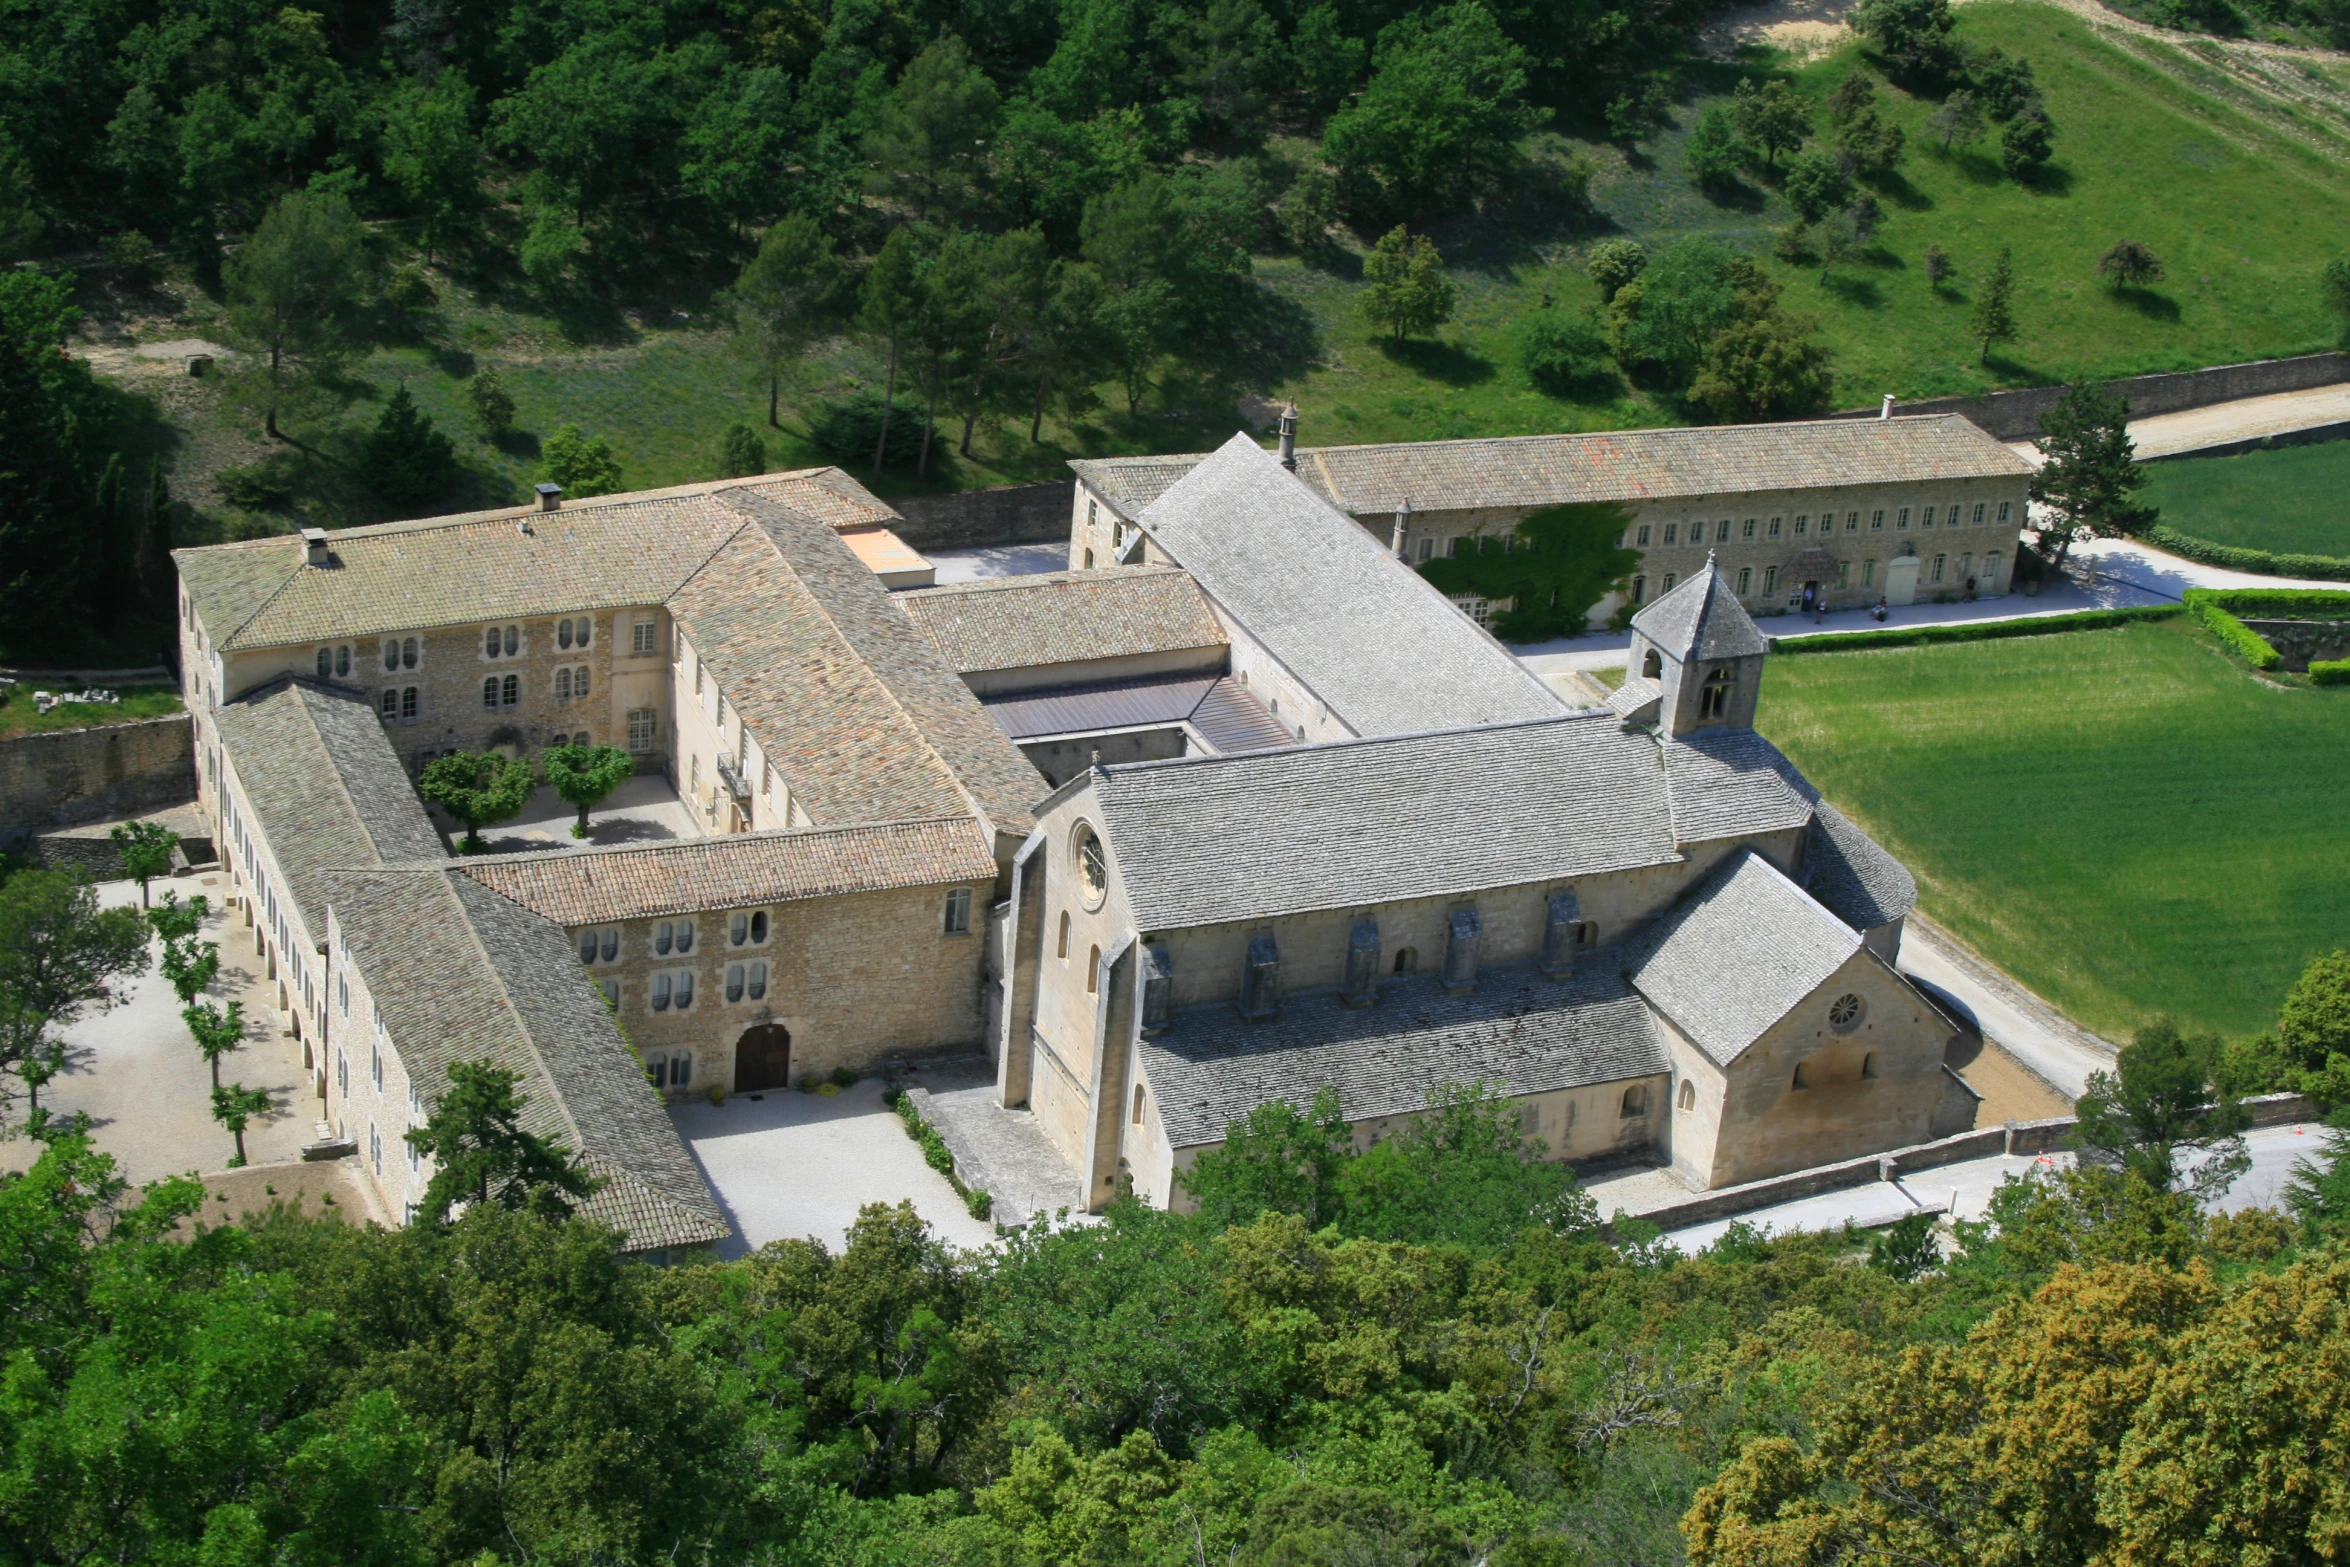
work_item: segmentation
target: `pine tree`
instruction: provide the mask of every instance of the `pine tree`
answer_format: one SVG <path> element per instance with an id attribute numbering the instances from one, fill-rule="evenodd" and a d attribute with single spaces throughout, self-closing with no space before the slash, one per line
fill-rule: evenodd
<path id="1" fill-rule="evenodd" d="M 367 443 L 362 466 L 369 483 L 382 497 L 402 507 L 419 506 L 436 498 L 446 490 L 455 469 L 455 444 L 417 406 L 403 383 L 386 404 Z"/>
<path id="2" fill-rule="evenodd" d="M 1981 346 L 1979 363 L 1987 366 L 1989 349 L 1995 343 L 2013 340 L 2019 333 L 2013 310 L 2014 275 L 2011 249 L 2003 247 L 1977 295 L 1971 319 L 1971 333 Z"/>

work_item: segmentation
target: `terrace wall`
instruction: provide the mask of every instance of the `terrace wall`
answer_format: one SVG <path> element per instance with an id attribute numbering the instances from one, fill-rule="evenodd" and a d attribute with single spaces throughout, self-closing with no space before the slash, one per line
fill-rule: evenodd
<path id="1" fill-rule="evenodd" d="M 180 713 L 118 725 L 28 734 L 0 741 L 0 832 L 69 824 L 179 803 L 193 798 L 196 787 L 190 717 Z"/>

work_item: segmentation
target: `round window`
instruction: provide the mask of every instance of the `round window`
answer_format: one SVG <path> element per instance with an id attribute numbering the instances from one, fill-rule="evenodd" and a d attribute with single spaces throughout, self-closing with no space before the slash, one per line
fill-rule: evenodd
<path id="1" fill-rule="evenodd" d="M 1865 1004 L 1860 996 L 1849 992 L 1834 998 L 1829 1009 L 1829 1020 L 1832 1028 L 1839 1033 L 1848 1033 L 1858 1026 L 1865 1012 Z"/>
<path id="2" fill-rule="evenodd" d="M 1105 851 L 1097 835 L 1089 825 L 1079 824 L 1072 841 L 1075 869 L 1084 903 L 1088 910 L 1098 908 L 1106 896 L 1107 880 Z"/>

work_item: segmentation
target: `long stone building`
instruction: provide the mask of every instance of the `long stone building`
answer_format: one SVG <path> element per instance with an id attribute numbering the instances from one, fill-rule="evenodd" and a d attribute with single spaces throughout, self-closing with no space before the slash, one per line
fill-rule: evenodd
<path id="1" fill-rule="evenodd" d="M 1713 558 L 1750 614 L 1769 615 L 1803 606 L 1807 589 L 1831 608 L 1999 594 L 2010 587 L 2032 466 L 1960 415 L 1937 415 L 1330 447 L 1285 447 L 1286 459 L 1313 493 L 1369 530 L 1412 565 L 1488 545 L 1500 548 L 1532 514 L 1565 504 L 1616 503 L 1630 512 L 1622 543 L 1642 556 L 1623 593 L 1609 596 L 1592 610 L 1593 625 L 1663 595 Z M 1203 459 L 1186 455 L 1078 460 L 1070 565 L 1095 566 L 1164 559 L 1138 525 L 1142 512 Z M 1479 622 L 1502 607 L 1471 598 L 1462 604 Z"/>
<path id="2" fill-rule="evenodd" d="M 1174 1175 L 1254 1105 L 1335 1085 L 1364 1139 L 1418 1111 L 1445 1081 L 1498 1083 L 1558 1158 L 1664 1157 L 1699 1187 L 1910 1140 L 1971 1116 L 1971 1098 L 1941 1064 L 1951 1024 L 1893 971 L 1911 881 L 1750 728 L 1766 645 L 1742 600 L 1736 553 L 1694 555 L 1636 615 L 1635 669 L 1610 708 L 1571 712 L 1463 607 L 1418 575 L 1418 545 L 1503 523 L 1489 488 L 1450 494 L 1439 462 L 1396 541 L 1332 500 L 1343 457 L 1303 453 L 1295 470 L 1240 435 L 1209 457 L 1084 465 L 1067 572 L 942 587 L 890 530 L 896 514 L 839 471 L 823 470 L 181 551 L 181 654 L 200 782 L 238 910 L 311 1069 L 317 1118 L 355 1151 L 393 1213 L 412 1205 L 432 1173 L 404 1145 L 459 1060 L 492 1058 L 521 1074 L 533 1119 L 608 1179 L 591 1206 L 648 1253 L 719 1240 L 728 1224 L 662 1109 L 664 1096 L 766 1089 L 905 1056 L 988 1050 L 1004 1106 L 1032 1117 L 1070 1164 L 1072 1199 L 1097 1207 L 1124 1179 L 1155 1202 L 1180 1201 Z M 420 768 L 452 749 L 534 756 L 566 741 L 621 745 L 673 790 L 690 826 L 678 835 L 458 857 L 413 788 Z M 1996 505 L 2001 476 L 1934 471 L 1937 538 L 2012 539 L 1946 509 Z M 1964 433 L 1874 431 L 1882 490 L 1908 441 L 1965 453 Z M 1685 433 L 1718 444 L 1789 439 L 1737 430 Z"/>

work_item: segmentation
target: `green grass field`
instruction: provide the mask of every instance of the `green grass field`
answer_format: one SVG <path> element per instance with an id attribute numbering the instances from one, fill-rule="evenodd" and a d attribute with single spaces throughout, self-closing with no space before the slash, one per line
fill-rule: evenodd
<path id="1" fill-rule="evenodd" d="M 182 702 L 176 689 L 168 687 L 132 687 L 119 690 L 119 703 L 61 703 L 44 713 L 36 713 L 32 686 L 21 685 L 11 690 L 4 705 L 0 705 L 0 740 L 30 734 L 128 723 L 182 711 Z"/>
<path id="2" fill-rule="evenodd" d="M 2341 758 L 2350 752 L 2350 690 L 2277 686 L 2246 674 L 2183 620 L 2055 636 L 1777 659 L 1767 672 L 1758 726 L 1918 876 L 1922 909 L 2088 1027 L 2116 1040 L 2163 1011 L 2190 1027 L 2244 1035 L 2269 1027 L 2285 991 L 2311 957 L 2350 943 L 2350 792 L 2341 787 Z"/>
<path id="3" fill-rule="evenodd" d="M 2289 553 L 2350 557 L 2350 441 L 2227 456 L 2147 464 L 2148 483 L 2140 498 L 2160 508 L 2164 524 L 2189 534 L 2226 544 Z"/>

